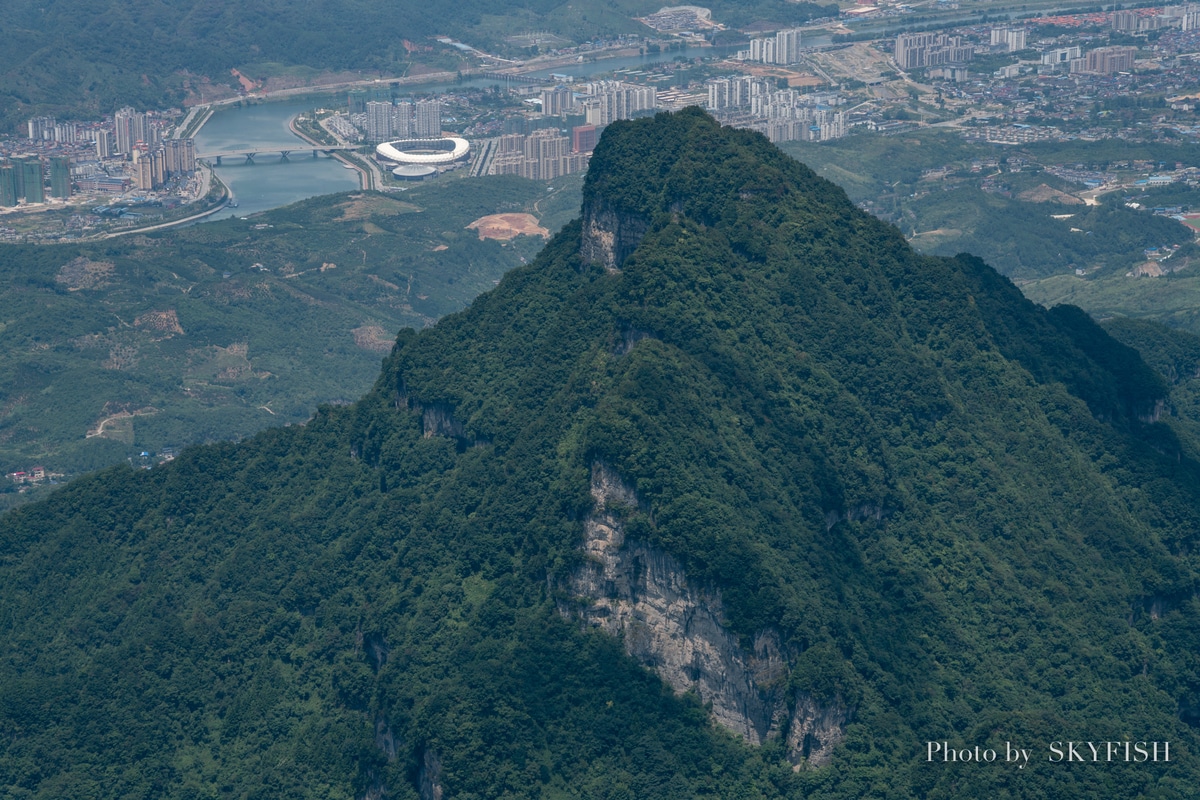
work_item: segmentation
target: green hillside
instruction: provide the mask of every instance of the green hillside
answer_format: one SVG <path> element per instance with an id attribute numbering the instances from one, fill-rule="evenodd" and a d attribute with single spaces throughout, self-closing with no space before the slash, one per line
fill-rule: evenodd
<path id="1" fill-rule="evenodd" d="M 1144 249 L 1191 243 L 1195 232 L 1171 218 L 1150 213 L 1155 205 L 1189 205 L 1200 196 L 1186 186 L 1137 192 L 1143 209 L 1125 208 L 1122 191 L 1104 195 L 1100 206 L 1083 206 L 1070 197 L 1058 196 L 1072 205 L 1046 200 L 1043 191 L 1078 192 L 1083 186 L 1052 175 L 1045 167 L 1076 162 L 1102 168 L 1114 161 L 1143 158 L 1165 163 L 1198 164 L 1195 148 L 1182 145 L 1129 143 L 1118 140 L 1076 143 L 1041 143 L 1015 147 L 966 141 L 959 131 L 928 128 L 902 135 L 857 134 L 827 143 L 787 142 L 781 148 L 845 190 L 850 198 L 881 218 L 895 222 L 918 251 L 949 257 L 967 251 L 984 259 L 997 270 L 1021 283 L 1047 278 L 1059 282 L 1082 268 L 1093 276 L 1118 277 L 1145 261 Z"/>
<path id="2" fill-rule="evenodd" d="M 0 474 L 40 465 L 66 476 L 105 466 L 142 452 L 249 435 L 265 427 L 304 422 L 320 403 L 352 403 L 370 387 L 399 327 L 420 328 L 463 306 L 541 248 L 542 238 L 521 236 L 507 243 L 481 239 L 465 226 L 484 215 L 550 206 L 545 185 L 510 177 L 418 187 L 402 196 L 350 193 L 314 199 L 245 220 L 231 219 L 177 230 L 78 245 L 5 246 L 0 253 Z M 578 196 L 579 179 L 563 179 L 564 196 Z M 541 221 L 559 228 L 562 223 L 551 208 Z"/>
<path id="3" fill-rule="evenodd" d="M 1179 422 L 1163 416 L 1169 380 L 1072 306 L 1045 311 L 978 259 L 920 256 L 895 229 L 856 209 L 842 192 L 752 133 L 721 128 L 698 110 L 611 125 L 597 149 L 584 187 L 582 217 L 468 308 L 421 332 L 402 331 L 373 390 L 354 406 L 323 406 L 311 421 L 238 443 L 191 448 L 164 468 L 106 470 L 2 517 L 0 588 L 0 794 L 17 798 L 773 798 L 1190 798 L 1200 777 L 1200 668 L 1194 555 L 1200 512 L 1200 469 Z M 1056 742 L 1170 742 L 1170 760 L 1054 763 Z M 1001 753 L 995 763 L 928 761 L 931 744 Z M 1029 750 L 1028 764 L 1004 763 L 1007 747 Z"/>
<path id="4" fill-rule="evenodd" d="M 266 3 L 237 4 L 192 0 L 158 3 L 147 0 L 101 0 L 84 5 L 76 0 L 8 0 L 0 6 L 0 130 L 10 129 L 35 113 L 51 113 L 70 118 L 95 118 L 126 105 L 148 108 L 178 107 L 206 81 L 238 87 L 231 70 L 238 69 L 257 79 L 280 74 L 305 77 L 324 71 L 353 71 L 368 77 L 409 74 L 415 61 L 404 41 L 417 47 L 415 59 L 435 69 L 452 71 L 463 66 L 460 52 L 434 40 L 448 35 L 490 52 L 518 58 L 534 55 L 520 36 L 537 32 L 554 34 L 563 43 L 574 44 L 622 34 L 654 34 L 633 18 L 655 12 L 663 5 L 645 0 L 576 3 L 559 0 L 508 0 L 502 3 L 460 0 L 451 8 L 420 2 L 385 3 L 347 0 L 334 4 L 278 0 Z M 709 4 L 718 20 L 734 27 L 763 22 L 785 25 L 836 14 L 836 5 L 780 0 L 721 0 Z"/>

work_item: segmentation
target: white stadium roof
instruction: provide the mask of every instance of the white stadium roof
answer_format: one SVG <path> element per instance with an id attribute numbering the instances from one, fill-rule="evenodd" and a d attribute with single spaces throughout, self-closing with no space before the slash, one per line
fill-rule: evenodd
<path id="1" fill-rule="evenodd" d="M 449 164 L 462 158 L 469 152 L 470 146 L 467 140 L 457 137 L 422 139 L 405 139 L 382 143 L 377 146 L 376 151 L 381 158 L 400 164 L 431 165 Z"/>

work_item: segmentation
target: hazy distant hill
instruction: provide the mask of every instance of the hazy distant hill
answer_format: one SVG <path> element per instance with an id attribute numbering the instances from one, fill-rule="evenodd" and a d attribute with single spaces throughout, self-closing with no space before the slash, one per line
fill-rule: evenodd
<path id="1" fill-rule="evenodd" d="M 978 259 L 921 257 L 890 227 L 854 208 L 843 193 L 754 134 L 722 129 L 698 111 L 611 125 L 590 164 L 580 219 L 468 308 L 421 332 L 403 331 L 373 390 L 354 407 L 323 407 L 307 426 L 266 432 L 246 442 L 191 449 L 164 469 L 106 471 L 3 518 L 0 562 L 0 793 L 16 798 L 84 797 L 541 798 L 1035 798 L 1190 797 L 1200 776 L 1200 650 L 1195 553 L 1200 522 L 1200 467 L 1163 414 L 1167 382 L 1076 308 L 1041 309 Z M 1051 763 L 1054 741 L 1171 741 L 1170 763 Z M 929 742 L 1001 752 L 999 763 L 927 763 Z M 1008 746 L 1031 751 L 1024 770 L 1002 762 Z"/>
<path id="2" fill-rule="evenodd" d="M 160 4 L 146 0 L 8 0 L 0 6 L 0 128 L 15 126 L 33 113 L 59 113 L 68 118 L 97 117 L 128 104 L 141 108 L 178 107 L 200 80 L 237 85 L 230 69 L 246 69 L 255 77 L 265 74 L 309 75 L 313 71 L 365 71 L 371 77 L 405 74 L 412 57 L 402 42 L 408 40 L 419 48 L 437 44 L 432 37 L 452 35 L 491 52 L 530 56 L 519 34 L 550 32 L 569 44 L 624 33 L 653 33 L 632 18 L 657 11 L 663 4 L 644 0 L 562 2 L 558 0 L 460 0 L 449 6 L 404 0 L 398 3 L 345 0 L 335 3 L 311 3 L 295 0 L 247 3 L 188 0 Z M 723 0 L 709 4 L 719 21 L 735 26 L 761 21 L 789 24 L 836 12 L 836 7 L 779 0 Z M 458 63 L 449 47 L 441 55 L 420 53 L 419 58 L 452 71 Z"/>

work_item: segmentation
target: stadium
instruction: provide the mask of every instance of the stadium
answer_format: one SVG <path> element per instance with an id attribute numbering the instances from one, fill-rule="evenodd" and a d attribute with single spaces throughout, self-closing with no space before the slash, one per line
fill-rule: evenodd
<path id="1" fill-rule="evenodd" d="M 469 152 L 470 146 L 467 140 L 457 137 L 403 139 L 379 144 L 375 151 L 381 159 L 402 165 L 414 165 L 437 166 L 450 164 L 466 157 Z"/>

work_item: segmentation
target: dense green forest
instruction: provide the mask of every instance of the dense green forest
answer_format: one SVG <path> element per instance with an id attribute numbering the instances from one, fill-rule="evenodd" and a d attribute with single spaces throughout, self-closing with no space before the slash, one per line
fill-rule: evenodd
<path id="1" fill-rule="evenodd" d="M 543 224 L 561 227 L 578 206 L 580 178 L 563 179 L 551 187 L 511 176 L 425 185 L 397 197 L 358 192 L 317 198 L 248 219 L 230 219 L 177 230 L 78 245 L 5 246 L 0 255 L 0 474 L 40 465 L 68 475 L 108 465 L 141 452 L 248 435 L 269 426 L 304 422 L 319 403 L 352 403 L 369 388 L 400 327 L 421 328 L 494 286 L 506 271 L 533 256 L 544 242 L 539 237 L 519 237 L 507 243 L 481 239 L 465 226 L 488 213 L 523 211 L 538 200 Z"/>
<path id="2" fill-rule="evenodd" d="M 919 255 L 896 229 L 855 208 L 843 192 L 752 133 L 725 129 L 692 110 L 610 126 L 595 154 L 583 191 L 583 216 L 473 304 L 422 331 L 402 331 L 371 393 L 353 406 L 323 406 L 307 425 L 264 432 L 247 441 L 190 448 L 171 464 L 146 471 L 114 467 L 4 516 L 0 565 L 0 793 L 15 798 L 435 798 L 1189 798 L 1200 777 L 1200 672 L 1195 534 L 1200 528 L 1200 471 L 1190 430 L 1163 410 L 1198 352 L 1190 339 L 1155 348 L 1148 364 L 1073 306 L 1044 310 L 977 258 Z M 674 692 L 658 678 L 649 629 L 614 638 L 581 622 L 623 582 L 672 589 L 715 613 L 735 650 L 776 664 L 750 688 L 781 700 L 780 719 L 757 748 L 713 723 L 720 696 Z M 1053 741 L 1171 741 L 1170 763 L 1051 763 Z M 584 595 L 579 578 L 612 554 L 582 547 L 604 524 L 641 560 Z M 960 748 L 1030 748 L 1029 765 L 928 762 L 928 741 Z M 824 709 L 830 760 L 809 759 L 812 709 Z M 596 485 L 607 474 L 625 499 L 610 507 Z M 1147 351 L 1160 338 L 1135 330 L 1114 333 Z"/>
<path id="3" fill-rule="evenodd" d="M 454 49 L 436 44 L 434 36 L 453 36 L 487 51 L 512 56 L 532 55 L 514 35 L 551 32 L 570 44 L 623 34 L 653 34 L 632 18 L 656 12 L 662 4 L 641 0 L 583 4 L 553 0 L 459 1 L 448 14 L 445 7 L 419 2 L 388 3 L 348 0 L 335 4 L 315 4 L 284 0 L 268 3 L 230 4 L 197 0 L 163 3 L 146 0 L 103 0 L 82 6 L 77 0 L 8 0 L 0 6 L 4 46 L 0 48 L 0 131 L 36 113 L 51 113 L 70 118 L 95 118 L 126 105 L 148 108 L 179 107 L 202 80 L 237 86 L 230 69 L 241 69 L 256 79 L 279 73 L 303 75 L 313 71 L 357 71 L 369 76 L 406 74 L 413 60 L 403 41 L 441 49 L 430 57 L 443 69 L 462 65 Z M 756 22 L 794 24 L 837 13 L 836 6 L 780 0 L 719 0 L 709 4 L 718 20 L 736 28 Z"/>

